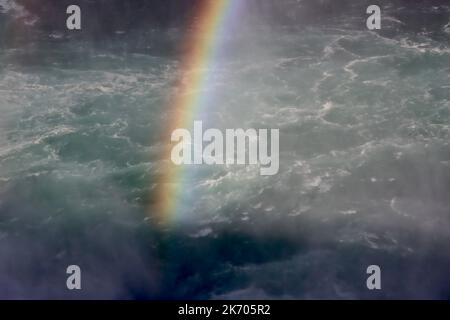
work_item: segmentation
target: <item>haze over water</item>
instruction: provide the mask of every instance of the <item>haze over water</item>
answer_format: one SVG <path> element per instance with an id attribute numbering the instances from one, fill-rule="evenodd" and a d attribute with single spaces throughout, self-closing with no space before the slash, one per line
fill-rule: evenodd
<path id="1" fill-rule="evenodd" d="M 263 177 L 256 166 L 203 166 L 186 179 L 180 207 L 180 220 L 169 226 L 159 227 L 152 214 L 153 194 L 164 166 L 159 155 L 165 144 L 160 134 L 171 115 L 166 108 L 177 82 L 186 15 L 195 14 L 195 8 L 186 13 L 172 1 L 142 5 L 96 2 L 108 9 L 89 14 L 89 5 L 86 1 L 86 23 L 76 35 L 65 30 L 65 3 L 42 2 L 40 9 L 24 1 L 0 1 L 0 146 L 0 298 L 114 298 L 118 299 L 283 298 L 450 298 L 450 167 L 450 7 L 443 1 L 383 1 L 382 31 L 371 32 L 366 29 L 365 1 L 341 1 L 332 7 L 328 1 L 279 1 L 262 6 L 250 1 L 238 30 L 228 35 L 226 48 L 208 79 L 208 89 L 219 93 L 203 116 L 209 128 L 280 128 L 280 171 L 276 176 Z M 83 291 L 69 293 L 65 286 L 67 265 L 76 264 L 82 268 Z M 373 264 L 382 267 L 383 290 L 376 292 L 366 290 L 366 267 Z M 168 18 L 160 21 L 150 13 L 155 11 Z M 53 22 L 47 21 L 49 13 L 56 12 Z"/>

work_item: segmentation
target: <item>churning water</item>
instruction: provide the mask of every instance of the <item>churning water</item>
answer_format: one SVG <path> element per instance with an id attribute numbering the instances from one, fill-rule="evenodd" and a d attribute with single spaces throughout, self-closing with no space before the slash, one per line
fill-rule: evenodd
<path id="1" fill-rule="evenodd" d="M 162 31 L 119 33 L 100 46 L 79 39 L 59 42 L 56 34 L 18 46 L 4 46 L 0 53 L 0 279 L 1 297 L 19 297 L 158 298 L 450 298 L 450 37 L 444 23 L 432 31 L 419 29 L 394 32 L 407 22 L 396 19 L 394 7 L 385 21 L 386 34 L 353 27 L 357 16 L 309 26 L 253 25 L 229 39 L 228 50 L 207 81 L 221 96 L 206 111 L 209 125 L 220 128 L 280 128 L 280 173 L 272 177 L 260 177 L 258 168 L 242 166 L 203 167 L 183 185 L 182 222 L 161 228 L 152 217 L 152 194 L 162 167 L 159 154 L 165 143 L 160 136 L 168 117 L 167 105 L 177 81 L 179 60 L 174 52 L 148 49 L 153 43 L 177 43 L 184 31 L 173 27 Z M 65 289 L 65 267 L 77 263 L 83 270 L 83 292 L 71 293 Z M 365 289 L 366 268 L 373 263 L 383 267 L 383 291 L 374 293 Z M 448 17 L 449 7 L 422 8 L 424 14 L 438 12 Z"/>

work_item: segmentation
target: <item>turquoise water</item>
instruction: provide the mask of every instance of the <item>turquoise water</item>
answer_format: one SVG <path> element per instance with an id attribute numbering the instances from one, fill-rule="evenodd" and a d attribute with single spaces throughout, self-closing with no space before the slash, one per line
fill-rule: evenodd
<path id="1" fill-rule="evenodd" d="M 157 225 L 152 214 L 152 198 L 162 166 L 159 155 L 165 144 L 160 135 L 169 118 L 167 106 L 177 76 L 178 56 L 164 51 L 155 54 L 127 51 L 122 42 L 111 40 L 107 50 L 82 41 L 3 49 L 0 54 L 0 287 L 7 288 L 0 297 L 132 298 L 450 298 L 449 268 L 450 112 L 450 46 L 444 31 L 439 39 L 425 32 L 389 37 L 350 28 L 342 27 L 270 28 L 245 32 L 229 42 L 229 51 L 211 73 L 208 87 L 221 93 L 205 113 L 208 126 L 219 128 L 280 128 L 280 174 L 262 178 L 257 168 L 239 166 L 199 168 L 188 181 L 180 210 L 181 220 L 164 229 Z M 65 266 L 78 263 L 83 271 L 83 291 L 70 293 L 65 287 Z M 383 267 L 383 290 L 376 293 L 365 290 L 366 268 L 373 263 Z M 179 37 L 177 29 L 160 37 Z"/>

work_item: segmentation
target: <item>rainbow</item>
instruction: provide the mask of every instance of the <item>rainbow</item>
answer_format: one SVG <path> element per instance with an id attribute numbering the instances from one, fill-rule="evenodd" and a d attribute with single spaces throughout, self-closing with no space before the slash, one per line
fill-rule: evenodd
<path id="1" fill-rule="evenodd" d="M 219 55 L 224 44 L 224 40 L 231 27 L 236 25 L 239 6 L 245 1 L 237 0 L 200 0 L 200 4 L 190 27 L 183 45 L 183 55 L 180 66 L 178 84 L 168 107 L 170 118 L 169 123 L 165 126 L 168 130 L 164 132 L 163 139 L 168 142 L 174 129 L 181 128 L 191 129 L 195 120 L 201 120 L 201 112 L 203 108 L 211 107 L 212 98 L 206 89 L 208 85 L 208 78 L 218 60 Z M 164 224 L 174 222 L 179 214 L 179 206 L 182 199 L 186 180 L 190 173 L 186 166 L 176 166 L 170 162 L 162 171 L 164 171 L 158 181 L 154 197 L 154 205 L 151 210 L 152 217 L 156 215 L 157 223 Z M 170 160 L 171 145 L 164 148 L 162 158 L 167 164 Z"/>

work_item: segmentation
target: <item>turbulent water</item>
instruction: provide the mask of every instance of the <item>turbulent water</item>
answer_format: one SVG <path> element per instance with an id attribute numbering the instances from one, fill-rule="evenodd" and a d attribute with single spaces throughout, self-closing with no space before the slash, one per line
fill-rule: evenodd
<path id="1" fill-rule="evenodd" d="M 354 27 L 360 16 L 304 26 L 252 25 L 230 39 L 220 64 L 210 71 L 209 86 L 221 94 L 207 110 L 209 125 L 219 128 L 280 128 L 280 173 L 271 177 L 260 177 L 258 168 L 239 166 L 201 168 L 186 184 L 181 208 L 183 222 L 161 229 L 152 218 L 152 197 L 161 169 L 162 133 L 171 116 L 166 109 L 178 77 L 179 57 L 171 51 L 147 49 L 154 43 L 176 43 L 184 35 L 178 28 L 152 32 L 148 44 L 140 32 L 118 33 L 100 46 L 84 40 L 59 41 L 57 33 L 21 46 L 4 46 L 0 54 L 0 254 L 0 297 L 24 298 L 210 298 L 450 298 L 450 76 L 450 31 L 445 22 L 434 29 L 398 30 L 406 23 L 390 15 L 384 22 L 384 33 Z M 74 263 L 82 267 L 83 287 L 82 293 L 66 291 L 66 266 Z M 366 290 L 366 267 L 374 263 L 382 268 L 383 291 Z M 449 16 L 450 7 L 436 6 L 413 12 Z"/>

